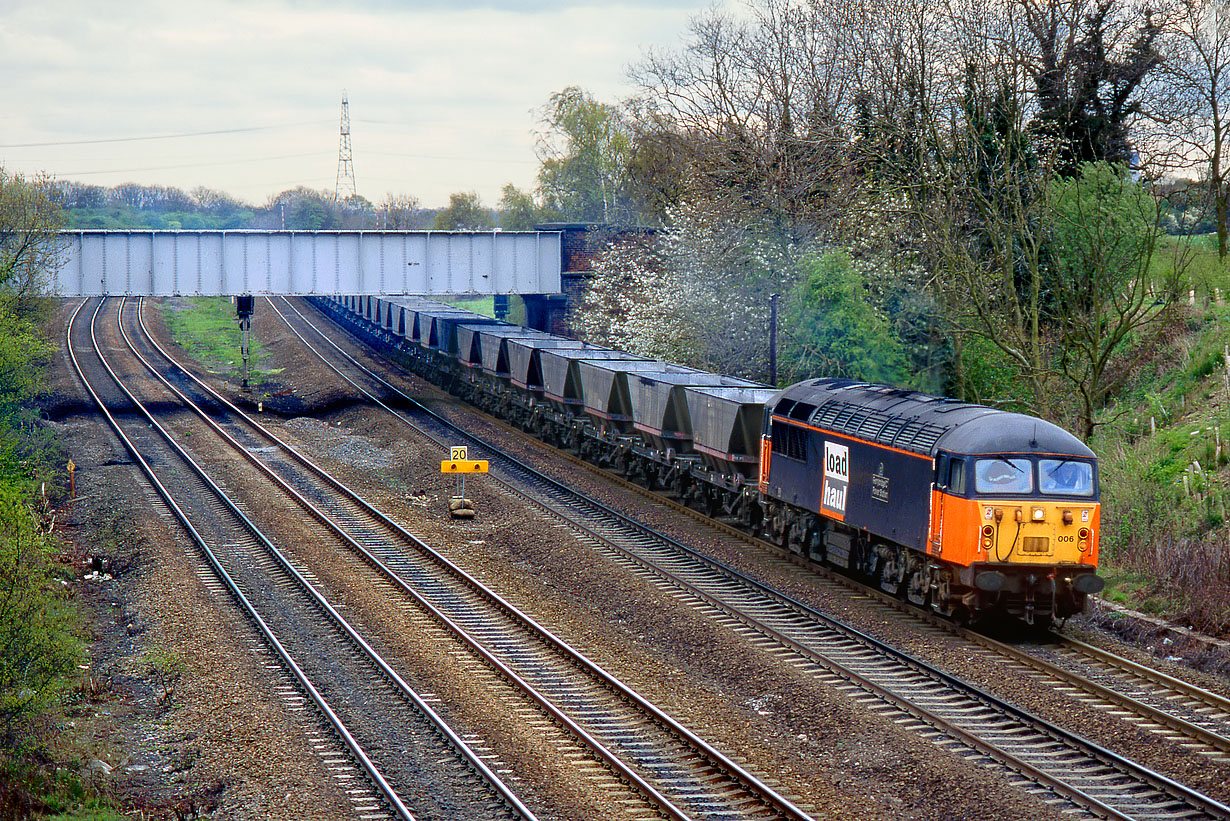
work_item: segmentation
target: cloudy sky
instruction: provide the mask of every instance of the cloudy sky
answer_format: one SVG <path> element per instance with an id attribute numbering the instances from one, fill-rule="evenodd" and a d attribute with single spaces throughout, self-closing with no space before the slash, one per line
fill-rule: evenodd
<path id="1" fill-rule="evenodd" d="M 538 167 L 533 150 L 539 110 L 552 92 L 576 84 L 611 103 L 632 93 L 625 72 L 650 47 L 677 47 L 691 17 L 707 8 L 708 0 L 536 0 L 368 0 L 344 3 L 321 0 L 0 0 L 0 164 L 11 172 L 48 172 L 59 178 L 110 186 L 122 182 L 216 188 L 255 204 L 295 184 L 333 191 L 338 167 L 340 95 L 349 95 L 354 166 L 359 193 L 376 203 L 387 193 L 415 194 L 427 206 L 446 204 L 450 191 L 474 190 L 494 205 L 505 182 L 531 188 Z"/>

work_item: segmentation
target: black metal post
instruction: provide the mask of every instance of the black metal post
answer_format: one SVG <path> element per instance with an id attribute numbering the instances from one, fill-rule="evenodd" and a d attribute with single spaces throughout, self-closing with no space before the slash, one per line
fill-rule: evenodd
<path id="1" fill-rule="evenodd" d="M 250 339 L 250 328 L 251 318 L 254 312 L 254 295 L 240 295 L 235 298 L 236 311 L 241 331 L 241 355 L 243 363 L 242 390 L 247 392 L 250 387 L 249 371 Z"/>
<path id="2" fill-rule="evenodd" d="M 777 352 L 776 347 L 777 325 L 777 305 L 780 294 L 775 293 L 770 295 L 770 317 L 769 340 L 769 382 L 773 387 L 777 387 Z"/>

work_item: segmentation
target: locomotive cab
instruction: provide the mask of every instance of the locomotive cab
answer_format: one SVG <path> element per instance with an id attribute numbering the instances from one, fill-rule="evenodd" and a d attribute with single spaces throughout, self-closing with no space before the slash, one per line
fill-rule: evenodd
<path id="1" fill-rule="evenodd" d="M 1018 453 L 988 454 L 959 454 L 940 452 L 936 460 L 936 489 L 933 510 L 933 533 L 927 552 L 960 568 L 952 581 L 968 591 L 963 595 L 974 612 L 987 612 L 1002 608 L 1022 614 L 1027 621 L 1067 616 L 1082 609 L 1087 595 L 1101 590 L 1105 582 L 1096 574 L 1100 511 L 1096 462 L 1092 457 L 1070 453 L 1052 454 Z"/>

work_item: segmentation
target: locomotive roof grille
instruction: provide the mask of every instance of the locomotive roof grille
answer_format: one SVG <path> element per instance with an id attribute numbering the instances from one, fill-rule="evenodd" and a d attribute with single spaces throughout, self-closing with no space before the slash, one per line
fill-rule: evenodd
<path id="1" fill-rule="evenodd" d="M 865 438 L 876 442 L 890 420 L 882 414 L 868 414 L 859 428 L 859 433 L 861 438 Z"/>
<path id="2" fill-rule="evenodd" d="M 911 441 L 911 445 L 908 449 L 925 454 L 929 454 L 935 445 L 947 429 L 933 425 L 919 423 L 915 423 L 918 427 Z"/>
<path id="3" fill-rule="evenodd" d="M 833 420 L 832 429 L 837 430 L 846 431 L 852 418 L 858 410 L 857 406 L 842 402 L 838 408 Z"/>
<path id="4" fill-rule="evenodd" d="M 811 422 L 817 426 L 843 434 L 896 448 L 929 455 L 933 447 L 948 428 L 891 415 L 882 411 L 864 408 L 855 404 L 834 399 L 829 399 L 821 405 L 811 417 Z M 792 413 L 791 418 L 798 418 Z"/>
<path id="5" fill-rule="evenodd" d="M 1027 452 L 1069 454 L 1082 458 L 1096 458 L 1083 442 L 1054 424 L 1028 416 L 912 391 L 836 378 L 817 378 L 795 384 L 780 391 L 774 415 L 808 421 L 821 429 L 929 457 L 942 445 L 946 451 L 968 454 Z M 814 406 L 815 412 L 807 419 L 800 415 L 801 405 Z"/>
<path id="6" fill-rule="evenodd" d="M 879 435 L 886 441 L 895 441 L 897 437 L 906 425 L 906 421 L 901 418 L 893 418 L 888 420 Z"/>

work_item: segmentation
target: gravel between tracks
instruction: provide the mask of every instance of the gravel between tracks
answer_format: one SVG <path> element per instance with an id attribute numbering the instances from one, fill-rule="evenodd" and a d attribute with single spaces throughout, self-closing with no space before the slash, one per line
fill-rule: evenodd
<path id="1" fill-rule="evenodd" d="M 997 656 L 970 652 L 961 638 L 919 629 L 919 623 L 909 616 L 889 613 L 852 595 L 833 594 L 811 583 L 812 572 L 787 562 L 775 561 L 756 550 L 680 518 L 672 510 L 619 487 L 590 476 L 578 478 L 574 474 L 569 480 L 574 486 L 617 509 L 635 511 L 636 518 L 864 632 L 1001 697 L 1037 715 L 1224 801 L 1230 801 L 1230 765 L 1209 760 L 1050 687 L 1040 687 L 1033 678 L 1008 672 Z M 1226 668 L 1217 646 L 1189 638 L 1186 644 L 1168 638 L 1155 626 L 1137 622 L 1134 630 L 1123 623 L 1127 616 L 1120 612 L 1117 619 L 1098 610 L 1094 615 L 1075 619 L 1065 626 L 1066 633 L 1223 694 L 1230 693 L 1230 684 L 1218 671 Z M 550 475 L 555 470 L 549 451 L 529 440 L 511 451 Z M 483 418 L 466 422 L 479 435 L 490 439 L 502 433 Z M 469 417 L 471 410 L 442 402 L 439 406 L 448 416 Z M 1143 646 L 1126 644 L 1122 636 L 1138 635 Z"/>
<path id="2" fill-rule="evenodd" d="M 437 472 L 441 452 L 413 437 L 404 426 L 357 403 L 325 417 L 329 425 L 292 419 L 282 426 L 324 459 L 348 436 L 359 435 L 399 455 L 397 463 L 382 471 L 356 470 L 340 461 L 330 464 L 349 484 L 370 489 L 385 509 L 431 543 L 721 749 L 781 782 L 781 790 L 816 806 L 816 817 L 901 818 L 1058 818 L 1048 806 L 877 717 L 843 695 L 823 688 L 776 660 L 748 649 L 742 642 L 578 542 L 541 515 L 487 482 L 471 481 L 466 492 L 478 502 L 479 518 L 466 524 L 449 520 L 443 503 L 454 487 Z M 275 317 L 260 320 L 253 327 L 271 351 L 290 344 Z M 417 443 L 407 453 L 396 444 L 407 440 Z M 328 380 L 330 371 L 323 370 L 311 378 Z M 568 481 L 588 482 L 571 472 Z"/>

